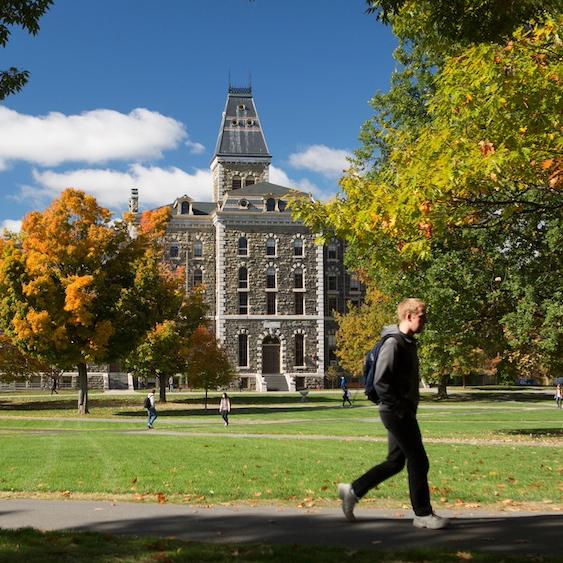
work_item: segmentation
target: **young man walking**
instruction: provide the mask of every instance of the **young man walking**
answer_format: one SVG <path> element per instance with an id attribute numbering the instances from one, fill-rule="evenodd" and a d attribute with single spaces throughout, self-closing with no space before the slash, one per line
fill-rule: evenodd
<path id="1" fill-rule="evenodd" d="M 148 429 L 152 429 L 155 421 L 157 417 L 157 413 L 155 404 L 156 400 L 155 399 L 155 395 L 156 389 L 152 389 L 147 397 L 148 401 L 147 408 L 147 416 L 148 414 L 147 425 Z"/>
<path id="2" fill-rule="evenodd" d="M 353 512 L 356 503 L 372 489 L 387 479 L 400 472 L 407 463 L 410 498 L 415 515 L 413 525 L 419 528 L 441 529 L 448 526 L 449 521 L 434 514 L 430 501 L 429 489 L 427 477 L 429 466 L 416 416 L 419 399 L 419 368 L 415 335 L 423 331 L 426 320 L 426 306 L 421 300 L 412 298 L 402 301 L 398 306 L 398 326 L 391 326 L 384 329 L 382 336 L 390 335 L 383 344 L 377 359 L 374 381 L 376 391 L 380 401 L 379 409 L 380 417 L 388 433 L 388 454 L 386 460 L 370 469 L 351 484 L 338 484 L 338 491 L 345 517 L 350 521 L 356 520 Z"/>

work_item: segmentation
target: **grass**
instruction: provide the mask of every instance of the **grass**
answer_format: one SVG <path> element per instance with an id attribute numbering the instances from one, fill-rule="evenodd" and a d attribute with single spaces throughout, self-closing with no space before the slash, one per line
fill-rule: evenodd
<path id="1" fill-rule="evenodd" d="M 334 503 L 334 484 L 342 480 L 350 480 L 386 455 L 385 430 L 378 419 L 376 409 L 356 395 L 355 408 L 341 408 L 340 392 L 312 392 L 304 403 L 294 394 L 234 394 L 232 425 L 225 429 L 216 410 L 217 396 L 210 398 L 210 410 L 204 411 L 202 395 L 172 393 L 168 404 L 160 405 L 156 431 L 145 432 L 145 415 L 142 405 L 142 393 L 127 395 L 93 394 L 89 417 L 75 416 L 76 395 L 6 394 L 0 396 L 0 435 L 2 439 L 3 471 L 0 477 L 0 493 L 122 496 L 141 500 L 166 499 L 175 502 L 271 502 L 317 504 Z M 438 402 L 425 395 L 418 414 L 431 464 L 430 480 L 435 504 L 441 505 L 537 502 L 557 505 L 563 502 L 563 467 L 559 454 L 563 425 L 563 412 L 554 408 L 548 393 L 503 390 L 458 392 L 447 402 Z M 387 482 L 366 499 L 398 506 L 406 502 L 406 479 L 404 473 Z M 379 438 L 380 442 L 359 440 Z"/>
<path id="2" fill-rule="evenodd" d="M 207 544 L 181 541 L 171 538 L 158 539 L 115 536 L 108 534 L 85 533 L 45 532 L 27 529 L 13 531 L 0 531 L 0 558 L 11 563 L 68 563 L 87 560 L 91 563 L 114 562 L 126 563 L 141 562 L 226 562 L 239 561 L 243 562 L 300 563 L 318 562 L 329 563 L 341 563 L 347 561 L 358 563 L 388 562 L 419 563 L 431 561 L 435 563 L 458 563 L 465 560 L 470 560 L 476 563 L 499 563 L 499 553 L 489 554 L 469 551 L 451 552 L 437 549 L 431 550 L 425 549 L 396 552 L 357 550 L 337 547 L 309 546 Z M 540 561 L 547 563 L 562 559 L 543 556 L 518 556 L 502 555 L 501 561 L 508 563 L 518 563 Z"/>

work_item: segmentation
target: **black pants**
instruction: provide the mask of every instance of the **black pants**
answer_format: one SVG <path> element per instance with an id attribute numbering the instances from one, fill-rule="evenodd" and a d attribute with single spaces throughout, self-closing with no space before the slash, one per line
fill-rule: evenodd
<path id="1" fill-rule="evenodd" d="M 220 413 L 224 421 L 227 425 L 229 424 L 228 417 L 228 411 L 220 411 Z"/>
<path id="2" fill-rule="evenodd" d="M 402 470 L 407 462 L 410 498 L 413 509 L 417 516 L 424 516 L 432 513 L 427 476 L 429 468 L 429 462 L 424 447 L 418 423 L 414 414 L 407 414 L 401 417 L 390 411 L 380 410 L 380 417 L 388 432 L 388 454 L 386 460 L 372 468 L 351 484 L 356 496 L 361 498 L 370 490 Z"/>

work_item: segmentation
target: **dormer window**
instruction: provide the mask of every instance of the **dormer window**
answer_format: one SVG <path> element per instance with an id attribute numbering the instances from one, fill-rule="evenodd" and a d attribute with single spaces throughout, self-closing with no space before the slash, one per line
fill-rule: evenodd
<path id="1" fill-rule="evenodd" d="M 241 111 L 242 111 L 246 110 L 246 106 L 243 104 L 239 104 L 238 106 L 238 110 Z"/>
<path id="2" fill-rule="evenodd" d="M 255 180 L 254 176 L 247 176 L 245 180 L 245 185 L 248 186 L 253 185 L 255 184 Z"/>
<path id="3" fill-rule="evenodd" d="M 266 210 L 267 212 L 271 212 L 275 211 L 276 203 L 276 202 L 274 198 L 268 198 L 266 201 Z"/>
<path id="4" fill-rule="evenodd" d="M 236 119 L 234 119 L 231 121 L 231 125 L 234 127 L 236 127 L 238 122 Z"/>
<path id="5" fill-rule="evenodd" d="M 278 209 L 281 213 L 282 212 L 285 210 L 286 206 L 286 202 L 282 200 L 278 200 Z"/>
<path id="6" fill-rule="evenodd" d="M 169 254 L 170 258 L 178 258 L 179 254 L 179 247 L 176 245 L 172 245 L 171 247 L 170 245 Z"/>
<path id="7" fill-rule="evenodd" d="M 249 207 L 249 203 L 248 200 L 244 199 L 240 199 L 242 200 L 239 200 L 239 207 L 244 208 L 246 208 L 245 209 Z"/>
<path id="8" fill-rule="evenodd" d="M 233 190 L 238 189 L 242 187 L 242 181 L 240 176 L 234 176 L 232 180 L 232 188 Z"/>
<path id="9" fill-rule="evenodd" d="M 181 204 L 180 209 L 180 213 L 183 214 L 189 214 L 190 212 L 190 203 L 187 201 L 182 201 Z"/>

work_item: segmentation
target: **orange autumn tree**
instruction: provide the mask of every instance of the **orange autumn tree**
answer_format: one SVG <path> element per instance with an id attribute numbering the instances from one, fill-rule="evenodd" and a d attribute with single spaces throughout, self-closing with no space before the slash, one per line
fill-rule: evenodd
<path id="1" fill-rule="evenodd" d="M 88 394 L 87 363 L 105 363 L 119 359 L 132 349 L 150 327 L 176 313 L 182 298 L 181 275 L 174 275 L 162 264 L 154 237 L 143 232 L 132 240 L 125 222 L 113 222 L 110 211 L 99 206 L 94 198 L 74 189 L 68 189 L 43 212 L 31 212 L 24 219 L 19 240 L 6 240 L 0 247 L 0 327 L 24 352 L 62 369 L 77 368 L 79 384 L 78 413 L 88 414 Z"/>

